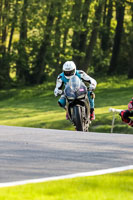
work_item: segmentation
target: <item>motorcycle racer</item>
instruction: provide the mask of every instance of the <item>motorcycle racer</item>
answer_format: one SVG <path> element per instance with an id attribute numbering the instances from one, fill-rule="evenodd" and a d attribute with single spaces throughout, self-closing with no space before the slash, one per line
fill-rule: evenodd
<path id="1" fill-rule="evenodd" d="M 133 117 L 133 96 L 132 99 L 128 104 L 128 109 L 126 110 L 121 111 L 120 115 L 123 122 L 127 123 L 129 126 L 133 127 L 133 120 L 129 117 Z"/>
<path id="2" fill-rule="evenodd" d="M 95 95 L 93 91 L 95 90 L 97 84 L 96 80 L 91 77 L 85 73 L 85 72 L 81 70 L 77 70 L 76 67 L 75 63 L 72 61 L 66 61 L 63 65 L 63 72 L 57 76 L 56 86 L 54 90 L 54 94 L 55 96 L 61 95 L 61 97 L 60 98 L 58 101 L 58 104 L 65 109 L 66 103 L 66 99 L 64 95 L 62 95 L 62 90 L 63 85 L 66 85 L 70 78 L 75 75 L 79 77 L 82 80 L 89 83 L 89 87 L 88 96 L 90 104 L 90 119 L 91 121 L 95 119 L 94 106 L 94 101 Z M 68 117 L 66 113 L 66 117 L 68 120 Z"/>

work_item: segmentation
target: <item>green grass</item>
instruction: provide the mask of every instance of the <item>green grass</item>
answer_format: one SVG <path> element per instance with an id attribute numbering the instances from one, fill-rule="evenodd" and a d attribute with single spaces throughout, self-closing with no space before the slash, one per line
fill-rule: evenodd
<path id="1" fill-rule="evenodd" d="M 70 179 L 43 183 L 23 185 L 23 186 L 0 188 L 0 200 L 133 200 L 133 171 L 127 171 L 121 173 L 106 175 L 91 177 Z M 70 130 L 74 130 L 73 126 L 71 125 L 69 121 L 65 120 L 65 111 L 60 108 L 57 103 L 58 98 L 54 98 L 53 91 L 55 84 L 53 83 L 45 83 L 45 84 L 32 87 L 27 87 L 19 89 L 1 90 L 0 93 L 0 124 L 3 125 L 20 126 L 29 127 L 50 128 Z M 127 80 L 126 77 L 115 77 L 107 79 L 102 79 L 98 80 L 98 85 L 96 91 L 95 107 L 96 119 L 92 124 L 89 131 L 93 131 L 110 133 L 112 120 L 112 113 L 109 113 L 109 107 L 112 107 L 120 109 L 127 109 L 127 105 L 133 94 L 133 80 Z M 133 133 L 133 129 L 123 123 L 117 114 L 115 123 L 114 132 L 123 133 Z"/>
<path id="2" fill-rule="evenodd" d="M 22 126 L 26 127 L 49 128 L 55 129 L 74 130 L 74 128 L 69 121 L 65 120 L 65 111 L 58 106 L 57 102 L 58 98 L 54 97 L 53 91 L 54 89 L 55 83 L 45 83 L 45 84 L 32 87 L 27 87 L 19 89 L 15 89 L 5 90 L 0 91 L 0 125 Z M 96 91 L 95 108 L 96 119 L 90 127 L 90 131 L 103 132 L 110 133 L 111 129 L 112 119 L 112 113 L 109 113 L 109 108 L 112 107 L 120 109 L 127 109 L 127 105 L 133 95 L 133 79 L 129 80 L 123 76 L 118 77 L 106 78 L 97 80 L 98 83 Z M 127 134 L 133 133 L 133 129 L 122 122 L 119 115 L 117 113 L 115 122 L 114 133 L 129 133 Z"/>
<path id="3" fill-rule="evenodd" d="M 76 178 L 63 180 L 48 182 L 41 183 L 35 184 L 30 184 L 19 186 L 14 187 L 0 188 L 0 200 L 133 200 L 133 171 L 131 170 L 132 171 L 127 171 L 113 174 L 96 176 L 88 177 Z"/>
<path id="4" fill-rule="evenodd" d="M 122 76 L 118 77 L 109 78 L 102 82 L 100 79 L 96 92 L 95 106 L 96 108 L 96 117 L 95 124 L 94 122 L 91 130 L 93 130 L 93 126 L 96 132 L 105 132 L 109 133 L 110 132 L 113 114 L 111 113 L 109 113 L 109 108 L 111 107 L 119 109 L 127 109 L 127 105 L 133 96 L 133 80 L 125 79 L 127 78 Z M 115 122 L 114 133 L 133 133 L 133 129 L 122 122 L 120 117 L 117 113 L 115 116 Z"/>

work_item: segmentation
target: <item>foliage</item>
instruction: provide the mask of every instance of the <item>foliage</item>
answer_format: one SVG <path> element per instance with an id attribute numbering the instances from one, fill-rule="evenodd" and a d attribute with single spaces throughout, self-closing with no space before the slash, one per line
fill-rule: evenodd
<path id="1" fill-rule="evenodd" d="M 112 0 L 62 0 L 50 1 L 24 0 L 1 0 L 0 3 L 0 88 L 8 87 L 15 84 L 27 85 L 32 84 L 39 84 L 49 79 L 56 78 L 57 74 L 62 71 L 62 63 L 68 59 L 73 59 L 79 68 L 84 70 L 87 72 L 93 71 L 94 75 L 100 72 L 104 74 L 128 74 L 128 78 L 132 78 L 132 61 L 131 57 L 132 51 L 132 47 L 133 7 L 133 2 L 125 0 L 120 1 Z M 14 76 L 12 76 L 12 71 L 14 72 Z"/>

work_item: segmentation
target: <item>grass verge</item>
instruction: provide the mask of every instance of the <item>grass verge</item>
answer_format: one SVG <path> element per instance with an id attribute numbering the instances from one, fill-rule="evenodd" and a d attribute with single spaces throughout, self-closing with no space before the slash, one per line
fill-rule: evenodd
<path id="1" fill-rule="evenodd" d="M 74 128 L 69 121 L 65 120 L 65 111 L 58 106 L 57 102 L 58 98 L 55 98 L 53 92 L 55 83 L 45 83 L 45 84 L 32 87 L 27 87 L 19 89 L 2 90 L 0 93 L 0 125 L 22 126 L 27 127 L 46 128 L 59 129 L 70 130 L 74 130 Z M 133 88 L 133 79 L 129 80 L 124 76 L 120 77 L 114 77 L 103 79 L 97 80 L 98 83 L 96 91 L 95 108 L 96 119 L 90 127 L 90 131 L 95 132 L 99 132 L 110 133 L 111 129 L 112 119 L 112 113 L 109 113 L 109 107 L 113 107 L 119 109 L 127 109 L 127 105 L 131 98 L 133 94 L 132 92 Z M 133 129 L 122 122 L 119 115 L 116 113 L 115 126 L 113 132 L 116 133 L 129 133 L 127 134 L 133 133 Z"/>
<path id="2" fill-rule="evenodd" d="M 89 177 L 77 178 L 62 180 L 49 182 L 34 184 L 29 184 L 21 186 L 2 188 L 0 188 L 0 199 L 3 200 L 133 200 L 133 170 L 129 170 L 131 171 L 128 171 L 112 174 L 96 176 Z"/>

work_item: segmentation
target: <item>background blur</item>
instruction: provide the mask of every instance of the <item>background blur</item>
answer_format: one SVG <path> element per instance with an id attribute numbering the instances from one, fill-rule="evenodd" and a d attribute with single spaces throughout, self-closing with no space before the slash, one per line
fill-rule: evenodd
<path id="1" fill-rule="evenodd" d="M 63 63 L 67 60 L 74 60 L 78 69 L 82 69 L 92 76 L 96 77 L 125 74 L 129 78 L 133 78 L 133 1 L 131 0 L 48 0 L 0 0 L 0 88 L 6 88 L 18 85 L 28 85 L 39 84 L 51 80 L 55 80 L 57 75 L 61 72 Z"/>

